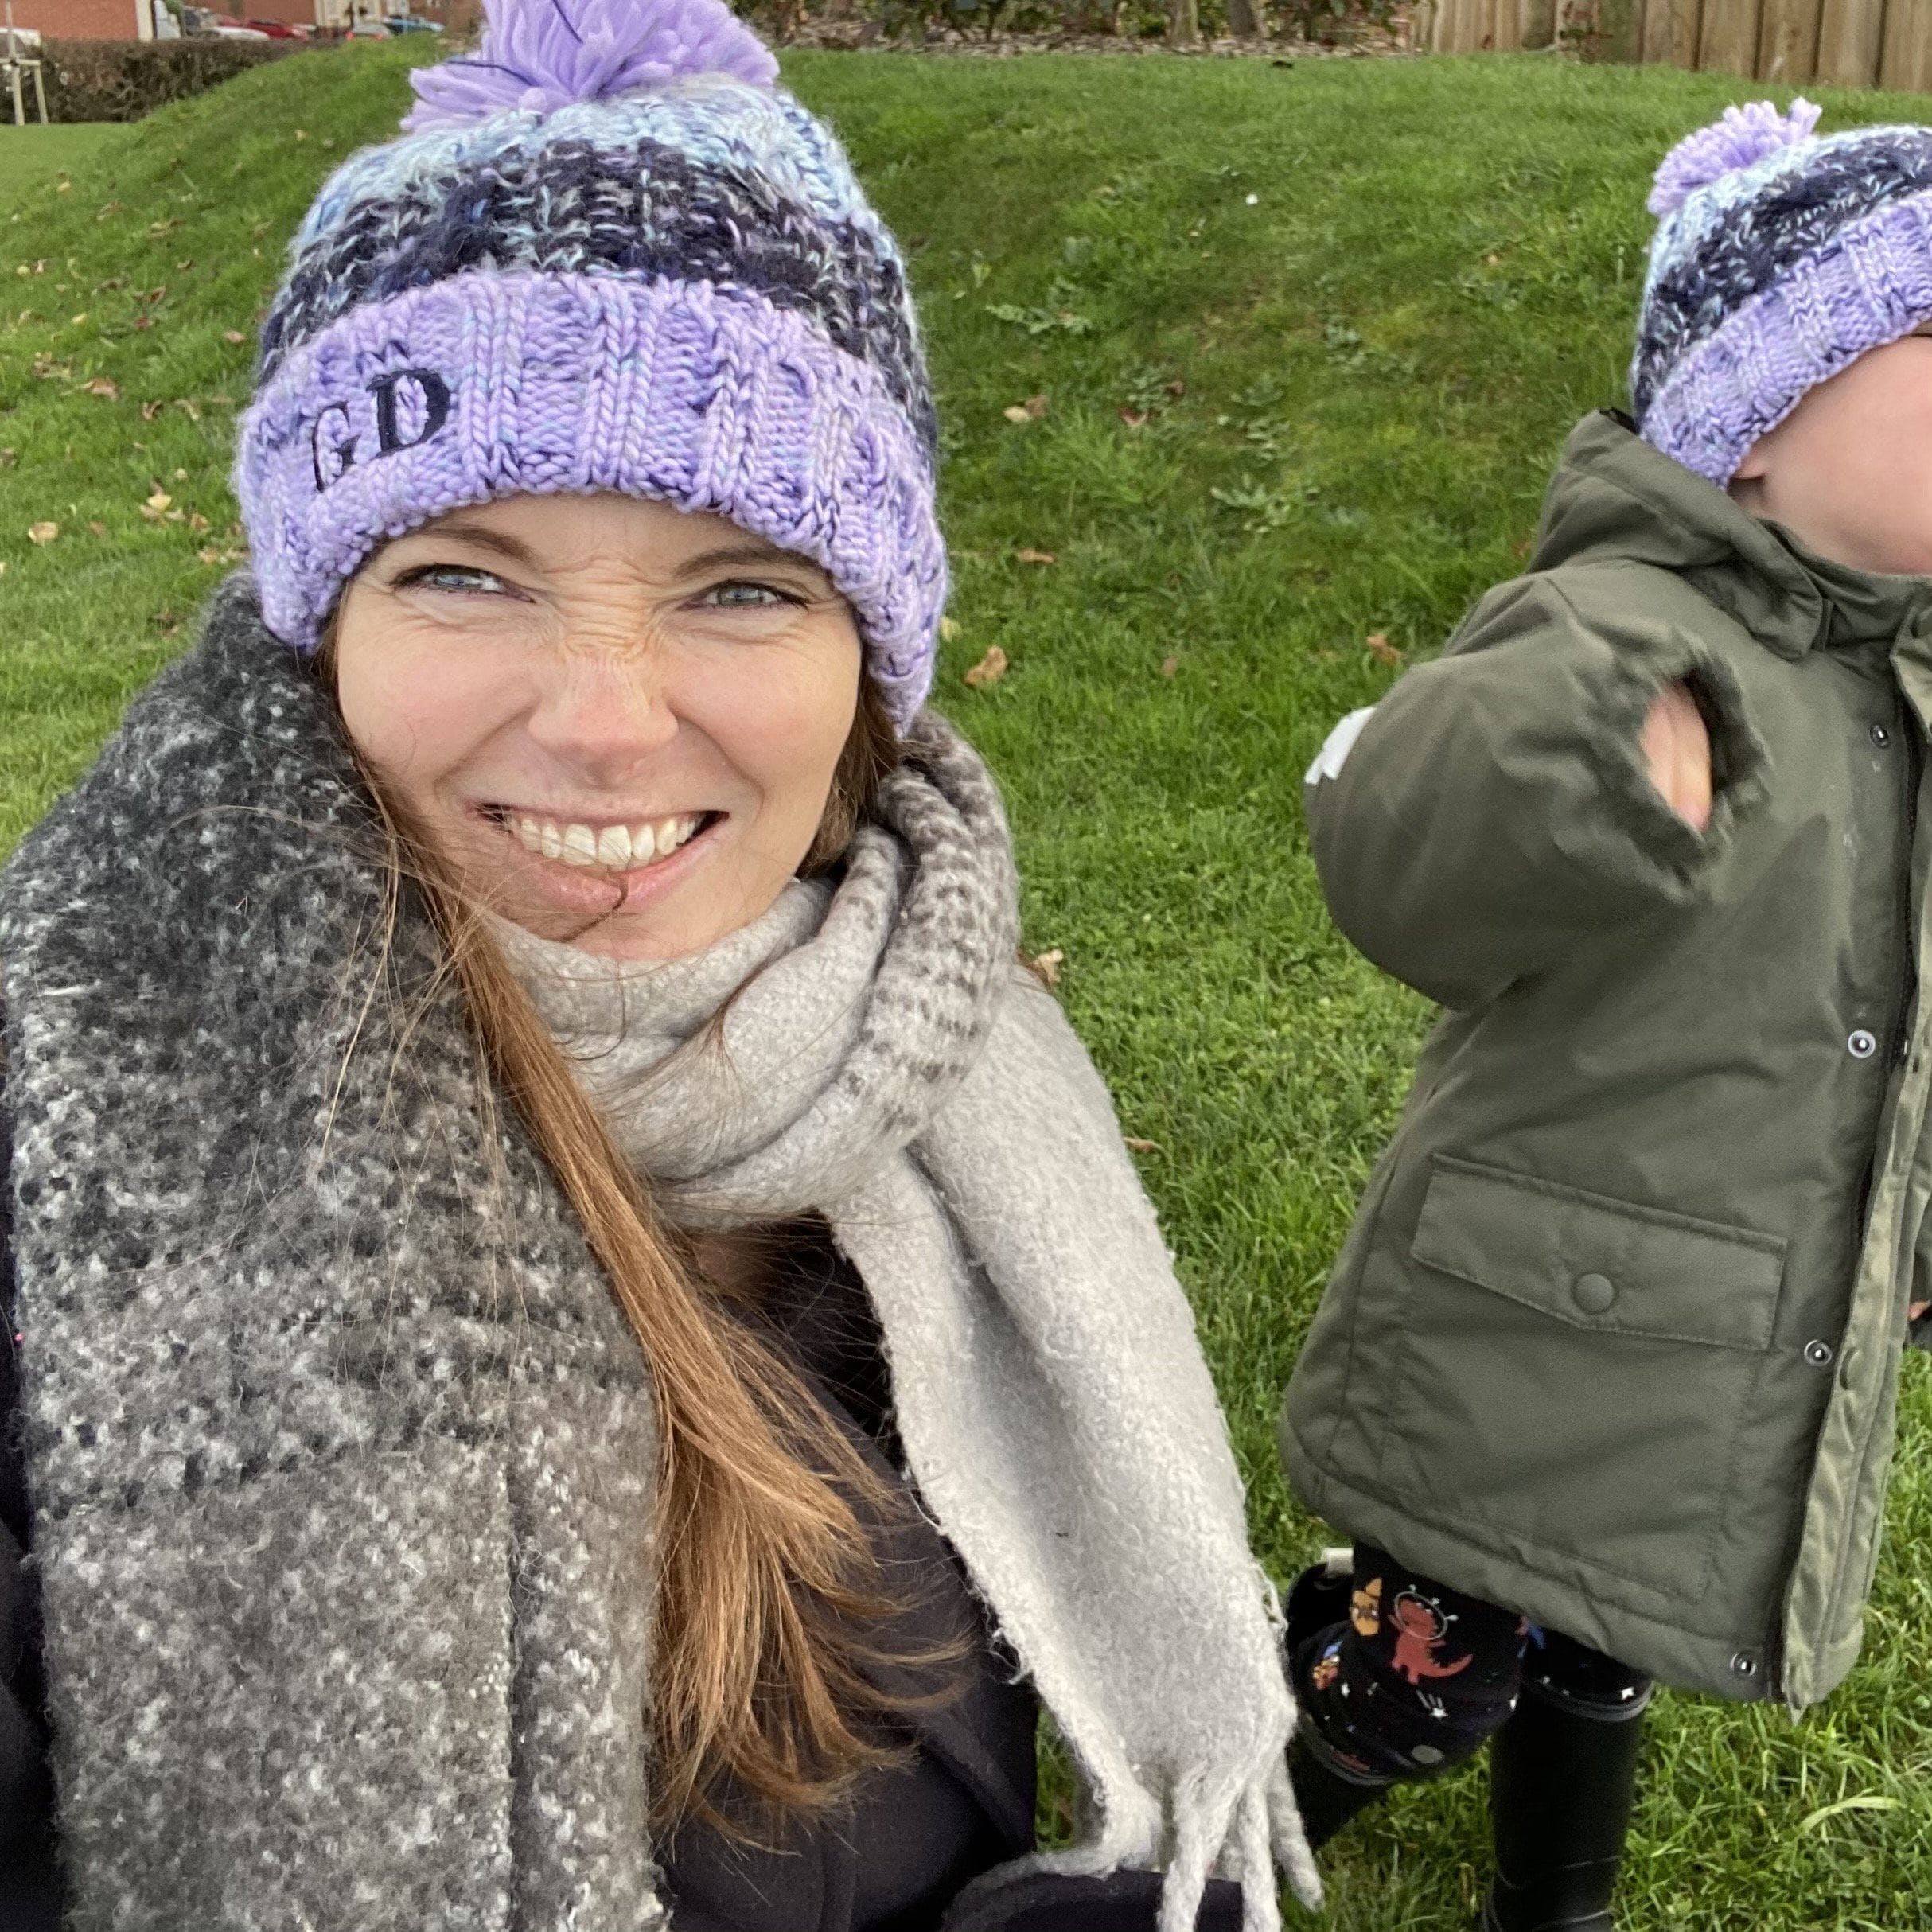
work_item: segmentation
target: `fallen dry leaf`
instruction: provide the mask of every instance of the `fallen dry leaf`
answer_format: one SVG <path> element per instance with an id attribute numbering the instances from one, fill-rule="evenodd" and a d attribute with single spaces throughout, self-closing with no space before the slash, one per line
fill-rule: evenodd
<path id="1" fill-rule="evenodd" d="M 119 394 L 118 386 L 110 379 L 104 377 L 95 377 L 85 384 L 85 392 L 107 399 L 118 399 Z"/>
<path id="2" fill-rule="evenodd" d="M 9 446 L 8 448 L 0 448 L 0 469 L 10 467 L 18 461 L 18 451 Z"/>
<path id="3" fill-rule="evenodd" d="M 209 519 L 200 512 L 191 512 L 187 518 L 188 528 L 197 534 L 204 533 L 210 527 Z"/>
<path id="4" fill-rule="evenodd" d="M 151 238 L 158 238 L 164 236 L 180 225 L 180 221 L 173 217 L 150 223 L 147 232 Z"/>
<path id="5" fill-rule="evenodd" d="M 147 520 L 158 522 L 162 520 L 173 501 L 169 493 L 157 489 L 141 506 L 141 513 Z"/>
<path id="6" fill-rule="evenodd" d="M 244 342 L 247 339 L 243 332 L 233 329 L 224 330 L 223 337 L 224 341 L 232 345 L 238 345 Z"/>
<path id="7" fill-rule="evenodd" d="M 30 525 L 27 533 L 30 541 L 37 545 L 44 545 L 54 540 L 59 536 L 59 524 L 53 521 L 39 521 Z"/>
<path id="8" fill-rule="evenodd" d="M 162 411 L 165 406 L 161 401 L 145 401 L 140 406 L 140 414 L 143 422 L 150 422 L 155 419 Z"/>
<path id="9" fill-rule="evenodd" d="M 1059 985 L 1065 956 L 1062 948 L 1051 948 L 1026 959 L 1026 964 L 1046 987 L 1050 989 Z"/>
<path id="10" fill-rule="evenodd" d="M 1365 641 L 1365 647 L 1371 656 L 1381 664 L 1391 668 L 1400 667 L 1404 661 L 1404 653 L 1400 649 L 1393 645 L 1385 633 L 1371 633 Z"/>
<path id="11" fill-rule="evenodd" d="M 71 180 L 61 179 L 56 184 L 56 193 L 66 193 L 71 191 L 72 185 Z"/>
<path id="12" fill-rule="evenodd" d="M 1032 420 L 1024 406 L 1015 404 L 1007 407 L 1002 412 L 1005 419 L 1011 423 L 1021 423 Z"/>
<path id="13" fill-rule="evenodd" d="M 1149 1139 L 1124 1136 L 1124 1144 L 1130 1151 L 1138 1154 L 1148 1154 L 1165 1152 L 1162 1144 Z"/>
<path id="14" fill-rule="evenodd" d="M 948 616 L 941 617 L 939 627 L 939 634 L 941 641 L 949 642 L 959 635 L 960 628 L 956 619 Z"/>
<path id="15" fill-rule="evenodd" d="M 99 537 L 105 537 L 108 534 L 107 524 L 99 520 L 90 520 L 87 527 L 92 533 Z"/>
<path id="16" fill-rule="evenodd" d="M 1177 656 L 1170 655 L 1163 659 L 1159 668 L 1160 674 L 1164 678 L 1173 678 L 1178 672 L 1179 661 Z"/>
<path id="17" fill-rule="evenodd" d="M 1139 430 L 1145 427 L 1149 419 L 1147 411 L 1137 411 L 1123 406 L 1118 412 L 1120 419 L 1130 430 Z"/>
<path id="18" fill-rule="evenodd" d="M 1048 411 L 1049 399 L 1045 394 L 1037 394 L 1017 404 L 1007 407 L 1003 412 L 1007 420 L 1017 423 L 1038 419 Z"/>
<path id="19" fill-rule="evenodd" d="M 1168 395 L 1178 399 L 1185 395 L 1186 388 L 1185 379 L 1175 378 L 1169 381 L 1166 386 Z"/>
<path id="20" fill-rule="evenodd" d="M 1021 548 L 1015 553 L 1016 560 L 1023 563 L 1042 566 L 1054 565 L 1058 560 L 1054 553 L 1029 548 Z"/>
<path id="21" fill-rule="evenodd" d="M 0 559 L 0 576 L 4 576 L 8 567 L 8 564 L 6 559 Z"/>
<path id="22" fill-rule="evenodd" d="M 213 565 L 220 563 L 223 559 L 223 553 L 216 546 L 208 546 L 197 551 L 197 560 L 204 565 Z"/>
<path id="23" fill-rule="evenodd" d="M 983 689 L 999 682 L 1007 672 L 1009 660 L 1002 648 L 995 645 L 990 647 L 981 660 L 964 674 L 964 682 L 972 689 Z"/>

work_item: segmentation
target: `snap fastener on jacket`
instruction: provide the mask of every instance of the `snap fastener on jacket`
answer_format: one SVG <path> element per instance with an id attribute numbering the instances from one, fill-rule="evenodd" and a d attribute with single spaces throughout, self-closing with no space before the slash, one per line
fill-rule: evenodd
<path id="1" fill-rule="evenodd" d="M 1730 1662 L 1730 1668 L 1733 1673 L 1741 1677 L 1749 1677 L 1755 1675 L 1758 1667 L 1758 1660 L 1751 1653 L 1740 1651 L 1733 1654 Z"/>
<path id="2" fill-rule="evenodd" d="M 1851 1032 L 1847 1042 L 1848 1050 L 1854 1058 L 1862 1060 L 1869 1059 L 1876 1053 L 1878 1044 L 1876 1036 L 1868 1030 L 1861 1028 Z"/>
<path id="3" fill-rule="evenodd" d="M 1874 723 L 1870 727 L 1870 738 L 1874 745 L 1881 749 L 1887 747 L 1891 741 L 1891 734 L 1887 726 L 1882 723 Z"/>
<path id="4" fill-rule="evenodd" d="M 1576 1305 L 1588 1314 L 1600 1314 L 1607 1311 L 1615 1299 L 1616 1291 L 1614 1283 L 1603 1274 L 1592 1272 L 1580 1276 L 1572 1284 L 1572 1295 Z"/>
<path id="5" fill-rule="evenodd" d="M 1821 1369 L 1829 1367 L 1835 1358 L 1835 1351 L 1832 1345 L 1824 1340 L 1813 1338 L 1805 1344 L 1802 1351 L 1805 1360 L 1812 1366 Z"/>

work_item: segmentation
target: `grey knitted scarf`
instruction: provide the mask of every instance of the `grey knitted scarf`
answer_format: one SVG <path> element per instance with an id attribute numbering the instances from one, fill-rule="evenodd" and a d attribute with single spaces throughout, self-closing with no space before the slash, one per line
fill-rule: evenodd
<path id="1" fill-rule="evenodd" d="M 484 1082 L 430 933 L 406 903 L 392 937 L 367 804 L 322 697 L 266 633 L 245 577 L 224 588 L 200 648 L 139 699 L 97 767 L 25 843 L 0 884 L 18 1297 L 61 1815 L 77 1927 L 640 1932 L 667 1923 L 644 1827 L 652 1414 L 643 1361 L 553 1183 Z M 1240 1486 L 1186 1307 L 1098 1079 L 1049 999 L 1011 968 L 1011 868 L 995 792 L 971 751 L 933 723 L 836 890 L 794 886 L 766 917 L 697 960 L 637 974 L 532 942 L 516 956 L 632 1151 L 684 1216 L 723 1223 L 808 1207 L 825 1213 L 881 1310 L 905 1447 L 922 1491 L 1073 1747 L 1093 1803 L 1072 1868 L 1165 1865 L 1164 1932 L 1181 1932 L 1210 1868 L 1244 1879 L 1249 1932 L 1277 1925 L 1271 1851 L 1309 1898 L 1316 1888 L 1281 1767 L 1291 1716 L 1266 1586 L 1246 1552 Z"/>

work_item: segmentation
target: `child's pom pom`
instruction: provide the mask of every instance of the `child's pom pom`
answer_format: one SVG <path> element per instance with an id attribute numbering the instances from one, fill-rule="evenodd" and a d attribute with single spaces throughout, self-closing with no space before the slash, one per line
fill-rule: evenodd
<path id="1" fill-rule="evenodd" d="M 1661 217 L 1676 211 L 1692 192 L 1784 147 L 1795 146 L 1812 136 L 1822 110 L 1801 98 L 1794 100 L 1788 115 L 1781 114 L 1774 103 L 1763 100 L 1727 108 L 1719 121 L 1687 137 L 1671 150 L 1658 169 L 1647 204 L 1651 213 Z"/>
<path id="2" fill-rule="evenodd" d="M 722 0 L 484 0 L 486 29 L 477 52 L 411 73 L 418 102 L 401 123 L 407 131 L 466 125 L 508 108 L 550 112 L 567 104 L 646 91 L 684 76 L 719 74 L 769 88 L 778 75 L 777 62 Z"/>

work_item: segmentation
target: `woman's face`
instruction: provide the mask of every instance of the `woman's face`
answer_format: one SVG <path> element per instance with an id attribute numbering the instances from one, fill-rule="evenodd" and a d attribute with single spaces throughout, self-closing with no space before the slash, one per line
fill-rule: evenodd
<path id="1" fill-rule="evenodd" d="M 615 494 L 507 497 L 453 512 L 388 544 L 349 583 L 337 613 L 335 662 L 340 707 L 352 740 L 487 905 L 530 931 L 619 959 L 669 959 L 695 952 L 761 916 L 795 873 L 813 839 L 856 709 L 862 650 L 851 610 L 817 567 L 718 517 Z"/>

